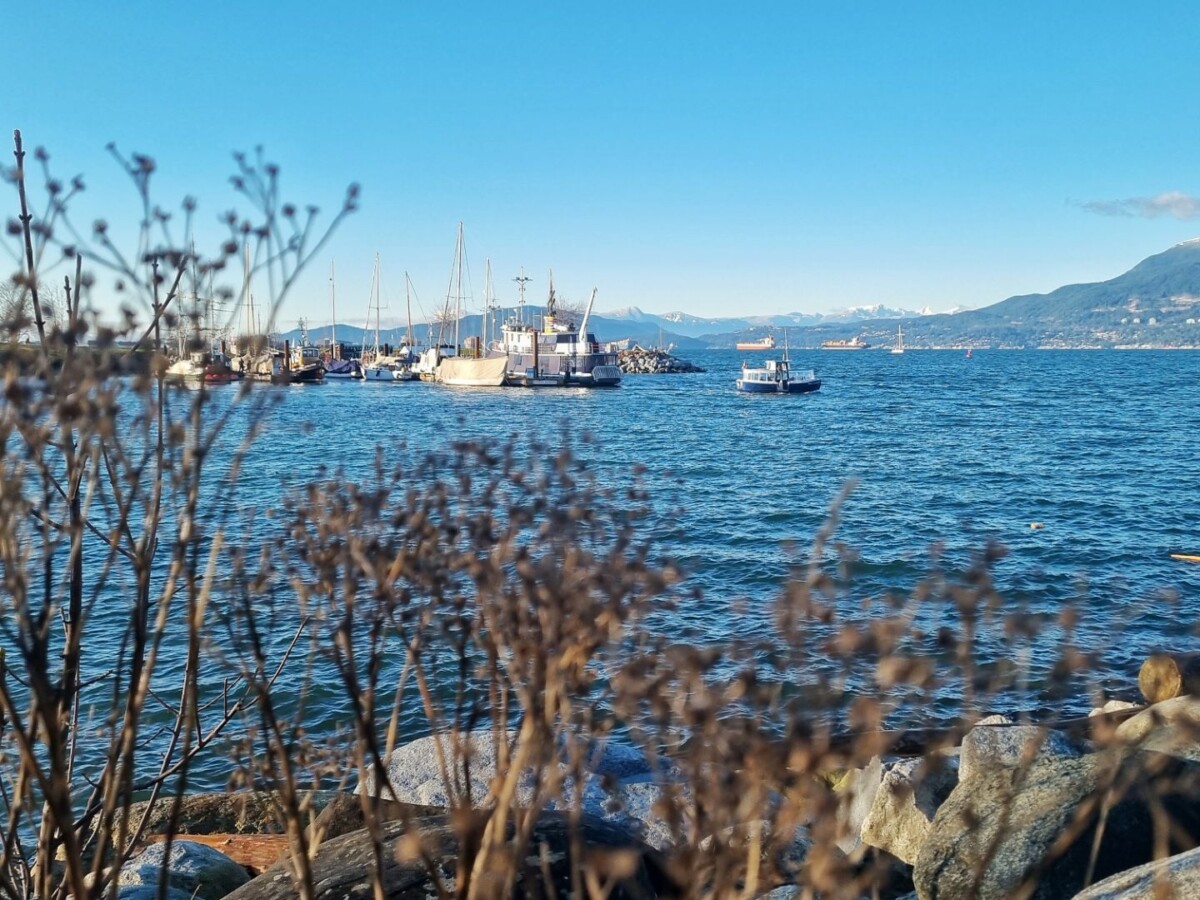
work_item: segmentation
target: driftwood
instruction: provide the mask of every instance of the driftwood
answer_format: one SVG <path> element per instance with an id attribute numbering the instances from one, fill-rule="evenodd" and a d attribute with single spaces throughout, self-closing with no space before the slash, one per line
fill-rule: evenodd
<path id="1" fill-rule="evenodd" d="M 1200 693 L 1200 654 L 1159 652 L 1150 655 L 1143 663 L 1138 676 L 1139 689 L 1148 703 L 1154 704 L 1183 695 Z"/>

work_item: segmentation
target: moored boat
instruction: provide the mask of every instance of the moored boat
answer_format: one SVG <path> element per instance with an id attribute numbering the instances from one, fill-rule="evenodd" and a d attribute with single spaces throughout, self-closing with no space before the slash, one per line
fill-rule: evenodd
<path id="1" fill-rule="evenodd" d="M 559 322 L 552 282 L 541 329 L 533 325 L 511 320 L 502 327 L 501 347 L 507 359 L 507 384 L 515 386 L 551 386 L 551 382 L 560 379 L 563 386 L 584 387 L 614 387 L 619 385 L 622 377 L 617 354 L 602 349 L 594 334 L 587 330 L 597 291 L 593 288 L 580 325 Z"/>
<path id="2" fill-rule="evenodd" d="M 285 340 L 283 352 L 275 351 L 270 380 L 274 384 L 316 384 L 323 383 L 326 372 L 319 348 L 303 343 L 294 347 Z"/>
<path id="3" fill-rule="evenodd" d="M 360 380 L 364 378 L 362 365 L 358 359 L 337 359 L 332 357 L 324 359 L 324 365 L 326 370 L 325 377 L 331 380 Z"/>

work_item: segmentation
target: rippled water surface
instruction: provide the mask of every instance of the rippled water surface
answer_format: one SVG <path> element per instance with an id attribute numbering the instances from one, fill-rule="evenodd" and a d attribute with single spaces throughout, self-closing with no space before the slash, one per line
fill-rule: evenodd
<path id="1" fill-rule="evenodd" d="M 709 351 L 689 355 L 706 374 L 630 377 L 615 391 L 450 389 L 433 385 L 344 383 L 281 389 L 263 440 L 250 452 L 242 484 L 245 502 L 265 507 L 316 475 L 319 464 L 343 468 L 348 479 L 368 478 L 377 446 L 392 463 L 459 437 L 534 438 L 559 446 L 565 429 L 596 438 L 576 448 L 605 485 L 620 485 L 640 463 L 657 513 L 645 526 L 663 553 L 677 558 L 702 597 L 684 604 L 677 616 L 711 640 L 770 628 L 769 605 L 849 479 L 857 483 L 844 505 L 836 538 L 858 551 L 850 595 L 865 598 L 891 591 L 907 593 L 930 568 L 931 547 L 942 546 L 947 567 L 961 566 L 992 538 L 1010 551 L 995 572 L 1005 600 L 1052 614 L 1066 601 L 1079 600 L 1085 614 L 1083 635 L 1101 651 L 1111 687 L 1129 689 L 1143 654 L 1159 646 L 1181 646 L 1200 609 L 1200 567 L 1170 560 L 1170 551 L 1200 551 L 1200 354 L 1159 352 L 948 352 L 795 352 L 793 368 L 815 368 L 824 385 L 818 394 L 780 397 L 740 395 L 733 384 L 745 353 Z M 1178 607 L 1161 601 L 1171 591 L 1181 598 Z M 316 437 L 302 439 L 305 423 L 316 426 Z M 988 652 L 1005 654 L 999 639 Z M 745 612 L 730 613 L 736 599 Z"/>

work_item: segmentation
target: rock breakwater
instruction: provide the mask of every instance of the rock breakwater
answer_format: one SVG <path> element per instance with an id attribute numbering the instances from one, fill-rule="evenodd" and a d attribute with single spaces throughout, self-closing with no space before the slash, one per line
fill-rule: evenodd
<path id="1" fill-rule="evenodd" d="M 686 360 L 675 357 L 666 351 L 659 349 L 636 347 L 618 352 L 618 363 L 623 374 L 662 374 L 701 373 L 705 370 Z"/>

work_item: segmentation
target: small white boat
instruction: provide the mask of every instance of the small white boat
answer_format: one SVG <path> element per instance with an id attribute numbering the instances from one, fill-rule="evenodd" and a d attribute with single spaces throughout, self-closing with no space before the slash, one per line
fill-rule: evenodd
<path id="1" fill-rule="evenodd" d="M 394 357 L 381 357 L 362 369 L 364 380 L 369 381 L 399 382 L 415 380 L 416 375 L 410 366 L 398 362 Z"/>
<path id="2" fill-rule="evenodd" d="M 375 341 L 373 350 L 365 354 L 362 367 L 362 376 L 365 381 L 379 381 L 391 383 L 412 381 L 416 378 L 408 352 L 402 358 L 385 354 L 380 339 L 380 256 L 376 254 L 369 300 L 367 323 L 369 327 L 370 313 L 373 306 L 376 314 Z"/>
<path id="3" fill-rule="evenodd" d="M 896 344 L 891 351 L 892 354 L 903 354 L 905 351 L 903 339 L 903 333 L 902 326 L 898 324 L 898 331 Z"/>
<path id="4" fill-rule="evenodd" d="M 767 360 L 762 367 L 750 367 L 744 361 L 741 376 L 736 382 L 737 390 L 747 393 L 810 393 L 820 389 L 821 383 L 812 369 L 798 375 L 792 374 L 788 353 L 787 336 L 785 331 L 784 353 L 780 360 Z"/>

